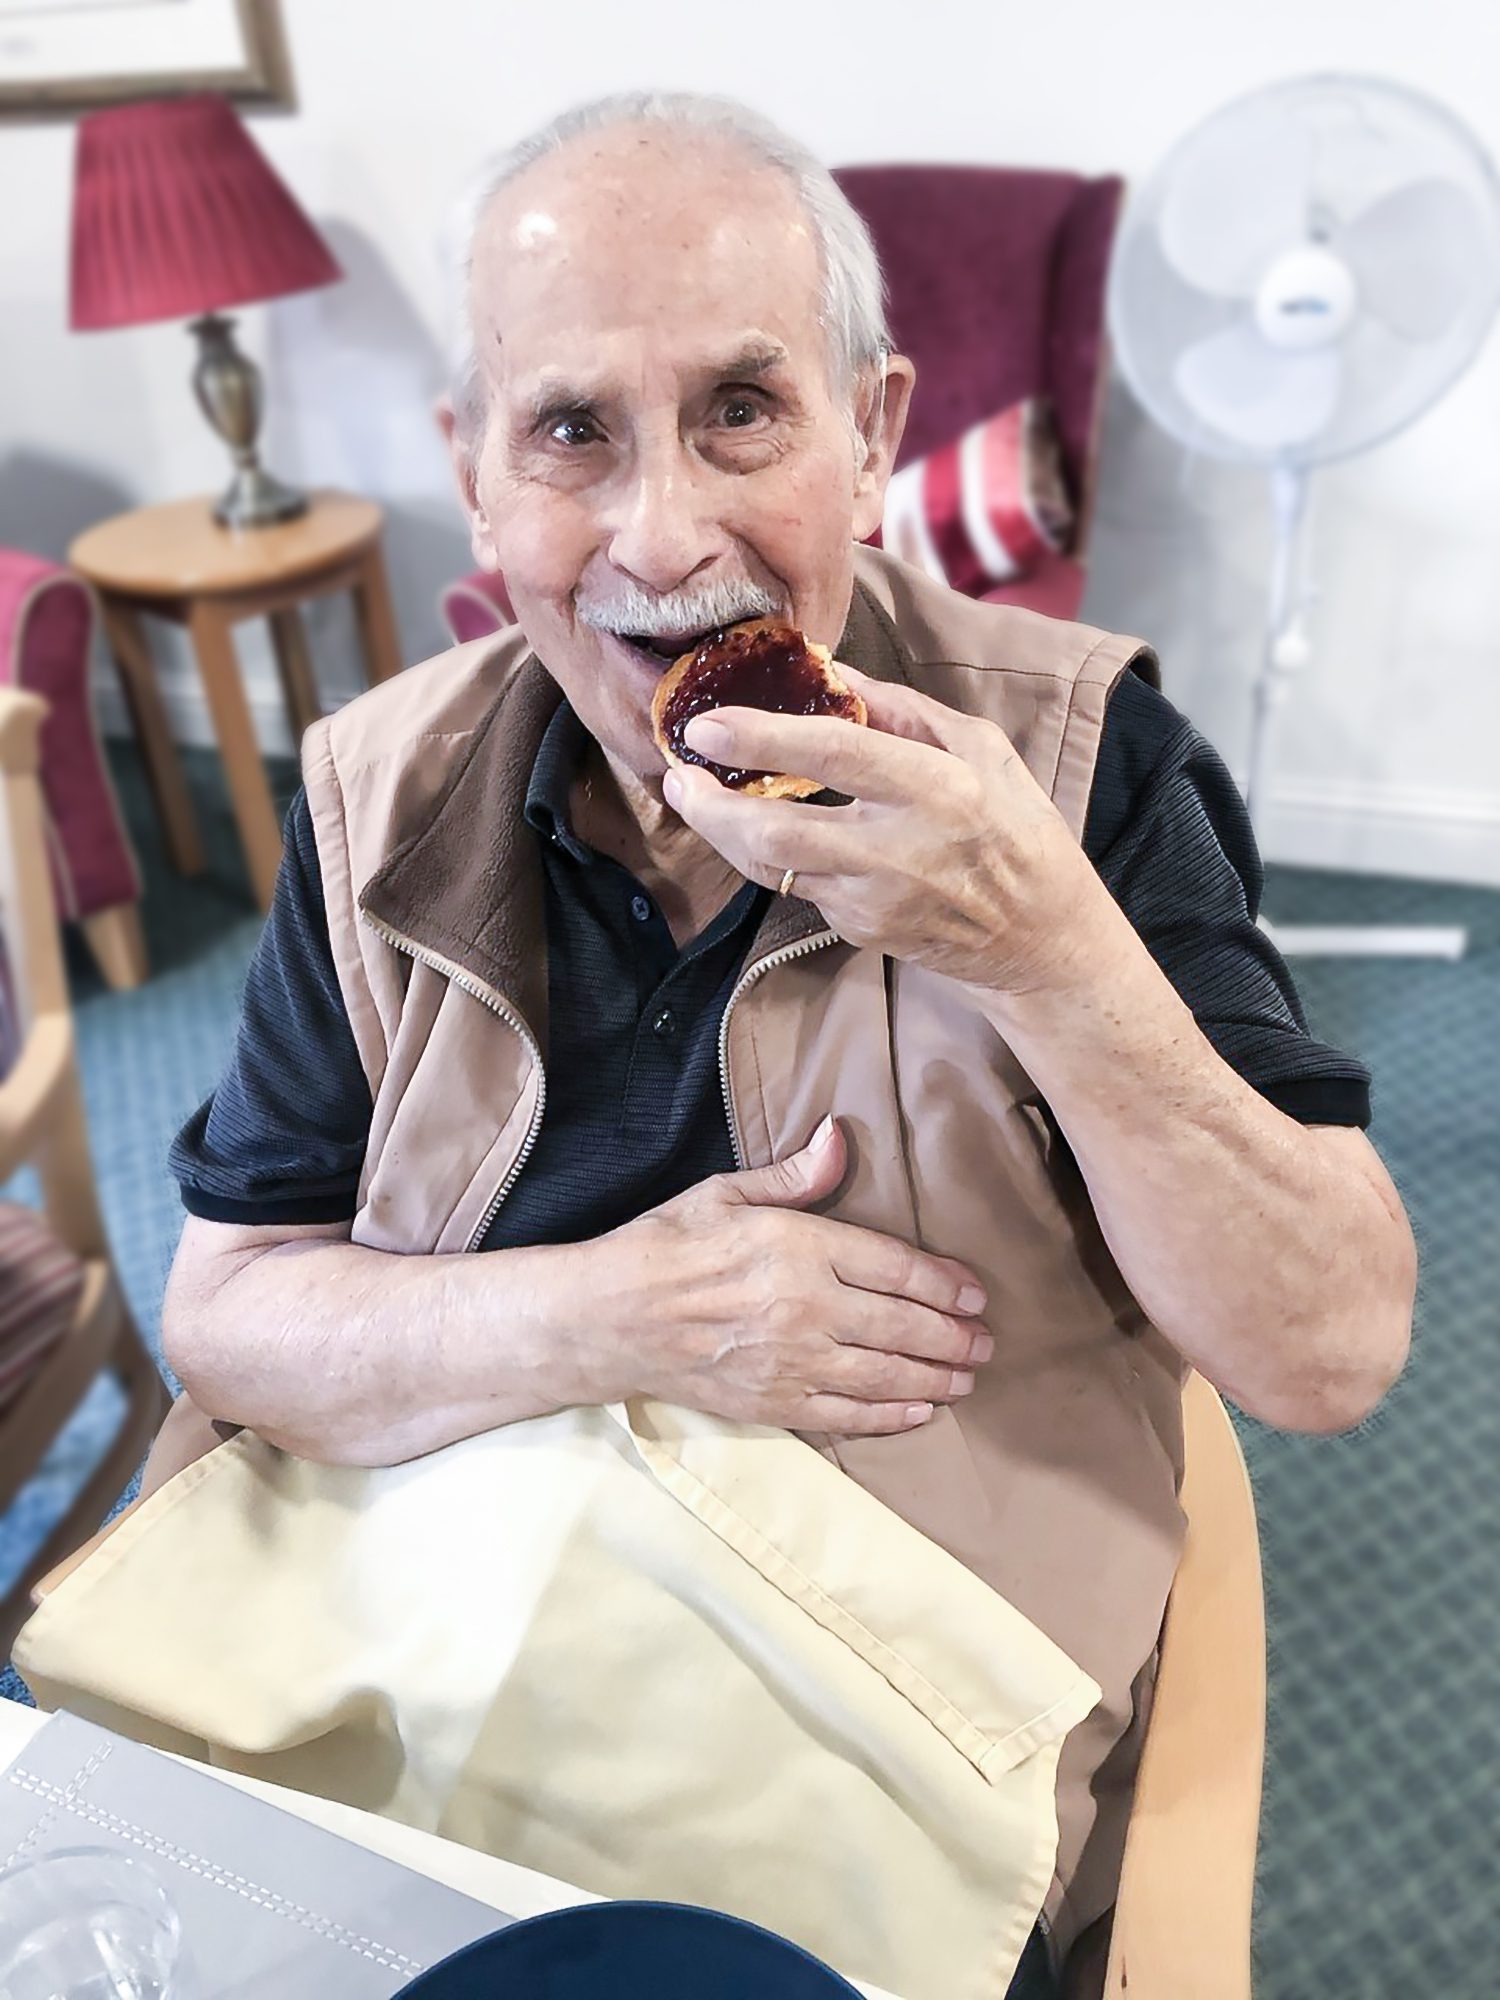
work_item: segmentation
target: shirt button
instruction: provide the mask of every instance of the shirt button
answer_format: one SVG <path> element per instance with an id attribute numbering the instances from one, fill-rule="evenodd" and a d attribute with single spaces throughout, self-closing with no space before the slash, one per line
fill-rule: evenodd
<path id="1" fill-rule="evenodd" d="M 652 1024 L 653 1032 L 662 1039 L 669 1040 L 675 1036 L 677 1029 L 676 1014 L 669 1008 L 664 1008 L 654 1018 Z"/>
<path id="2" fill-rule="evenodd" d="M 651 904 L 644 895 L 637 894 L 632 897 L 630 904 L 630 912 L 635 920 L 642 923 L 646 922 L 652 914 Z"/>

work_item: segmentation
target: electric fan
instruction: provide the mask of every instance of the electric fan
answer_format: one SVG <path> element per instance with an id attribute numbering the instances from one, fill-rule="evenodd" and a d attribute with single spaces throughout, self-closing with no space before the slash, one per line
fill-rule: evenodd
<path id="1" fill-rule="evenodd" d="M 1276 712 L 1290 677 L 1311 655 L 1301 613 L 1311 593 L 1297 584 L 1296 556 L 1310 473 L 1318 464 L 1370 449 L 1413 422 L 1462 374 L 1480 347 L 1500 301 L 1500 177 L 1473 135 L 1439 103 L 1382 79 L 1328 74 L 1276 84 L 1228 104 L 1176 145 L 1127 207 L 1109 277 L 1107 320 L 1122 370 L 1134 394 L 1158 424 L 1190 450 L 1269 470 L 1275 535 L 1266 635 L 1254 697 L 1246 799 L 1258 836 L 1263 834 Z M 1264 926 L 1283 951 L 1461 956 L 1466 941 L 1461 930 L 1272 928 Z"/>

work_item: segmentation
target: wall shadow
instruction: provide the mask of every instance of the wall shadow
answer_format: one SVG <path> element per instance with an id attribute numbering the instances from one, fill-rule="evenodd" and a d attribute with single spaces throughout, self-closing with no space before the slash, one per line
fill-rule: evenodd
<path id="1" fill-rule="evenodd" d="M 435 606 L 443 585 L 472 568 L 468 537 L 445 445 L 432 415 L 433 403 L 445 383 L 445 359 L 432 325 L 396 277 L 378 242 L 345 219 L 323 219 L 319 225 L 346 273 L 345 282 L 280 303 L 268 315 L 268 361 L 272 395 L 264 433 L 266 459 L 280 475 L 305 485 L 333 485 L 378 498 L 387 511 L 386 557 L 407 661 L 421 659 L 447 643 Z M 363 683 L 352 657 L 343 658 L 342 620 L 330 605 L 308 621 L 328 649 L 327 682 L 330 692 L 352 692 Z M 439 317 L 446 301 L 434 297 L 433 318 Z"/>
<path id="2" fill-rule="evenodd" d="M 0 452 L 0 544 L 63 562 L 70 544 L 83 531 L 136 504 L 139 495 L 96 467 L 22 448 Z"/>

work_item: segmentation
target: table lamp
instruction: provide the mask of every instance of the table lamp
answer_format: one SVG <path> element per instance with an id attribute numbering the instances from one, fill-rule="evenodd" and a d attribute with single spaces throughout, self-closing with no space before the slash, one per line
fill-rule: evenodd
<path id="1" fill-rule="evenodd" d="M 222 95 L 201 93 L 160 101 L 139 102 L 95 112 L 79 121 L 71 251 L 71 328 L 86 331 L 197 314 L 189 323 L 200 347 L 192 381 L 200 407 L 233 452 L 236 474 L 213 510 L 216 520 L 237 530 L 287 520 L 305 511 L 308 499 L 262 469 L 255 446 L 262 410 L 261 371 L 236 347 L 223 307 L 280 297 L 336 281 L 344 275 L 315 228 Z"/>

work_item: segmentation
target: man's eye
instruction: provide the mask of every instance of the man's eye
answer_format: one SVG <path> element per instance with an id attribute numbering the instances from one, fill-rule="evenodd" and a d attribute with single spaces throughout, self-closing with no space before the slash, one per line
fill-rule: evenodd
<path id="1" fill-rule="evenodd" d="M 750 397 L 733 397 L 722 406 L 723 423 L 732 428 L 742 428 L 750 426 L 758 422 L 763 413 L 759 404 Z"/>
<path id="2" fill-rule="evenodd" d="M 548 434 L 554 440 L 567 446 L 575 448 L 596 442 L 600 435 L 597 426 L 590 417 L 580 414 L 568 414 L 557 419 L 551 426 Z"/>

